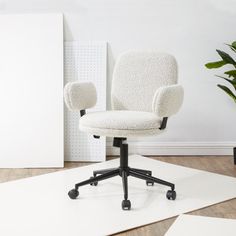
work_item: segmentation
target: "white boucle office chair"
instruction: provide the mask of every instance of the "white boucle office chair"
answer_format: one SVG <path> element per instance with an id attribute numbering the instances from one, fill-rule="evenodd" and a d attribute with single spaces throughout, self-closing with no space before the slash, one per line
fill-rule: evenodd
<path id="1" fill-rule="evenodd" d="M 172 189 L 168 190 L 166 195 L 167 199 L 174 200 L 176 199 L 175 185 L 166 181 L 153 177 L 151 171 L 128 167 L 128 145 L 126 142 L 126 137 L 132 137 L 154 135 L 161 134 L 166 127 L 168 117 L 177 113 L 181 106 L 183 101 L 183 89 L 181 85 L 177 85 L 177 64 L 174 57 L 164 53 L 140 51 L 130 51 L 121 55 L 117 61 L 114 69 L 111 94 L 112 111 L 95 112 L 86 114 L 85 109 L 93 107 L 96 103 L 96 90 L 94 86 L 91 82 L 74 82 L 68 83 L 65 87 L 65 101 L 68 108 L 73 111 L 80 111 L 81 116 L 79 124 L 79 129 L 90 134 L 97 138 L 104 136 L 113 137 L 113 145 L 120 148 L 120 166 L 116 168 L 94 171 L 91 178 L 82 182 L 75 184 L 75 188 L 68 192 L 70 198 L 74 199 L 79 195 L 78 188 L 88 184 L 96 186 L 98 182 L 118 175 L 122 177 L 124 196 L 122 203 L 122 210 L 129 210 L 131 207 L 131 203 L 128 199 L 128 176 L 139 178 L 145 180 L 147 185 L 152 185 L 156 183 L 168 186 Z"/>

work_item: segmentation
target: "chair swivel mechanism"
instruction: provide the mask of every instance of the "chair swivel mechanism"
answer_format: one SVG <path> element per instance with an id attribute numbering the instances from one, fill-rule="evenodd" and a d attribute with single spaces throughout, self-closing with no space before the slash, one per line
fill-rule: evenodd
<path id="1" fill-rule="evenodd" d="M 155 135 L 159 135 L 166 129 L 168 118 L 178 112 L 183 102 L 183 90 L 182 86 L 177 84 L 177 64 L 175 58 L 169 54 L 152 51 L 129 51 L 122 54 L 118 59 L 114 68 L 111 93 L 111 98 L 112 110 L 106 111 L 86 113 L 86 109 L 95 106 L 97 98 L 96 87 L 90 82 L 71 82 L 67 84 L 64 89 L 64 93 L 65 103 L 70 111 L 80 112 L 81 117 L 79 123 L 80 130 L 90 134 L 97 138 L 101 136 L 113 137 L 113 146 L 120 149 L 120 165 L 111 169 L 95 170 L 92 177 L 75 185 L 74 189 L 70 190 L 68 194 L 71 199 L 77 198 L 79 194 L 79 188 L 85 185 L 97 186 L 100 181 L 117 176 L 121 177 L 123 186 L 124 198 L 121 205 L 123 210 L 131 210 L 131 203 L 128 197 L 128 177 L 134 177 L 146 181 L 146 184 L 151 186 L 155 183 L 170 187 L 166 194 L 167 199 L 172 200 L 176 199 L 175 185 L 171 183 L 153 176 L 151 170 L 146 170 L 129 167 L 128 162 L 128 149 L 127 138 L 134 137 Z"/>

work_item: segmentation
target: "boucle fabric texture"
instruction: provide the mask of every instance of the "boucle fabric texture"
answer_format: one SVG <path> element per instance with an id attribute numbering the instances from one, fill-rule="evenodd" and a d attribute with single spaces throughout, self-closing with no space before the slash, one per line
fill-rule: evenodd
<path id="1" fill-rule="evenodd" d="M 164 132 L 160 128 L 163 117 L 168 117 L 178 112 L 182 104 L 184 92 L 182 86 L 177 85 L 177 64 L 175 58 L 169 54 L 150 51 L 130 51 L 121 55 L 118 60 L 115 67 L 113 77 L 111 95 L 112 104 L 114 111 L 96 112 L 86 114 L 80 118 L 80 130 L 84 131 L 93 135 L 103 136 L 118 137 L 147 136 L 158 134 Z M 90 82 L 74 82 L 66 84 L 64 94 L 67 107 L 71 110 L 77 111 L 90 108 L 96 104 L 97 96 L 95 86 Z"/>
<path id="2" fill-rule="evenodd" d="M 162 86 L 172 85 L 177 83 L 177 63 L 174 57 L 168 54 L 152 51 L 129 51 L 122 54 L 118 59 L 114 69 L 111 94 L 112 105 L 113 109 L 118 110 L 124 110 L 147 111 L 152 112 L 152 105 L 153 97 L 157 89 Z"/>
<path id="3" fill-rule="evenodd" d="M 160 128 L 161 120 L 156 114 L 150 112 L 119 110 L 113 111 L 97 112 L 89 113 L 80 118 L 80 129 L 85 132 L 101 136 L 104 135 L 114 137 L 127 137 L 141 135 L 150 135 L 157 134 L 161 132 Z"/>
<path id="4" fill-rule="evenodd" d="M 64 89 L 64 99 L 67 106 L 69 110 L 74 111 L 78 111 L 90 108 L 96 105 L 97 97 L 96 89 L 93 83 L 91 82 L 81 82 L 75 81 L 77 82 L 71 82 L 67 83 Z"/>
<path id="5" fill-rule="evenodd" d="M 179 110 L 183 102 L 184 92 L 183 87 L 180 85 L 171 85 L 169 86 L 160 87 L 154 95 L 152 106 L 152 111 L 158 115 L 160 117 L 168 117 L 177 113 Z"/>

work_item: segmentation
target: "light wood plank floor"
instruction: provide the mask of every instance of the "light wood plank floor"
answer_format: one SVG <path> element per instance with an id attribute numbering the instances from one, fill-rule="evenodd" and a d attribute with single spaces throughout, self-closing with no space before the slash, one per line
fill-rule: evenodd
<path id="1" fill-rule="evenodd" d="M 164 156 L 166 157 L 149 157 L 151 158 L 159 160 L 166 162 L 185 166 L 217 173 L 226 175 L 236 177 L 236 166 L 233 165 L 233 158 L 229 156 L 205 157 L 200 156 L 182 157 L 178 156 L 174 157 Z M 81 166 L 87 165 L 90 163 L 66 162 L 65 164 L 65 168 L 61 169 L 0 169 L 0 182 L 5 182 L 9 181 L 43 174 Z M 192 212 L 189 214 L 198 215 L 216 217 L 220 217 L 227 218 L 236 219 L 236 198 L 222 203 Z M 163 236 L 175 219 L 176 217 L 141 227 L 118 234 L 115 236 Z M 108 159 L 112 159 L 110 156 Z"/>

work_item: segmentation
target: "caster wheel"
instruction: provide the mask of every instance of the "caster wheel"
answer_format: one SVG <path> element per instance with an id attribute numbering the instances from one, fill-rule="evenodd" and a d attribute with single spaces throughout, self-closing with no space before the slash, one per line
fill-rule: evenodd
<path id="1" fill-rule="evenodd" d="M 122 209 L 125 210 L 130 210 L 131 206 L 131 204 L 130 200 L 123 200 L 122 203 Z"/>
<path id="2" fill-rule="evenodd" d="M 71 199 L 76 199 L 78 197 L 79 193 L 79 191 L 75 189 L 73 189 L 69 191 L 68 194 Z"/>
<path id="3" fill-rule="evenodd" d="M 176 198 L 176 192 L 173 190 L 168 190 L 166 194 L 167 199 L 170 200 L 175 200 Z"/>
<path id="4" fill-rule="evenodd" d="M 98 181 L 96 181 L 89 184 L 92 186 L 97 186 L 98 185 Z M 94 178 L 95 177 L 90 177 L 90 179 Z"/>
<path id="5" fill-rule="evenodd" d="M 154 182 L 149 180 L 147 180 L 146 183 L 147 186 L 153 186 L 154 184 Z"/>

